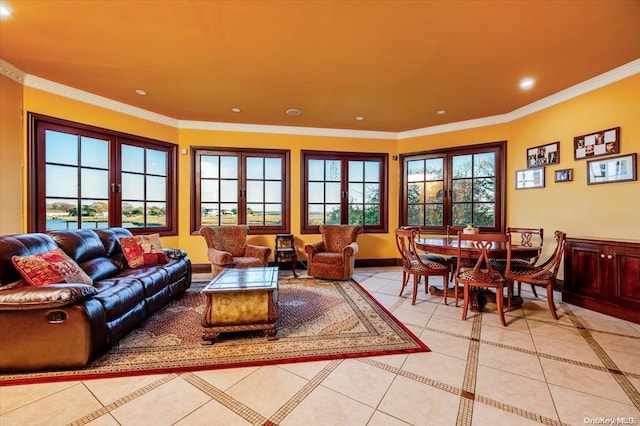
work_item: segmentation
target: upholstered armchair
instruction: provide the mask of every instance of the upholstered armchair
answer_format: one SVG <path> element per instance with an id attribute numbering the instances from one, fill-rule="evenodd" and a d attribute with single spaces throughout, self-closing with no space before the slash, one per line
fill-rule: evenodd
<path id="1" fill-rule="evenodd" d="M 315 277 L 326 279 L 345 280 L 350 279 L 354 271 L 355 259 L 355 255 L 358 251 L 358 246 L 356 240 L 359 234 L 363 232 L 362 226 L 356 225 L 321 225 L 319 229 L 322 235 L 322 241 L 305 245 L 305 249 L 308 259 L 308 274 Z"/>
<path id="2" fill-rule="evenodd" d="M 269 257 L 271 253 L 271 248 L 248 244 L 246 240 L 249 229 L 247 225 L 228 225 L 226 226 L 217 226 L 211 227 L 205 226 L 200 229 L 200 233 L 206 241 L 208 248 L 208 257 L 212 265 L 212 271 L 213 277 L 217 276 L 220 272 L 226 268 L 235 268 L 258 267 L 267 266 Z"/>

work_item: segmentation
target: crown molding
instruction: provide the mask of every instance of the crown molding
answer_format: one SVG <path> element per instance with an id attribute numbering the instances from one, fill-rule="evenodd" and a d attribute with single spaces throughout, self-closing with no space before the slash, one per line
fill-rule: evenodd
<path id="1" fill-rule="evenodd" d="M 159 114 L 91 93 L 58 83 L 28 74 L 24 77 L 24 85 L 33 88 L 103 108 L 161 124 L 177 128 L 179 120 Z"/>
<path id="2" fill-rule="evenodd" d="M 263 125 L 216 122 L 191 121 L 179 120 L 179 129 L 212 130 L 223 131 L 258 133 L 298 135 L 332 137 L 342 137 L 393 140 L 397 138 L 397 133 L 393 132 L 371 131 L 343 129 L 319 128 L 291 126 Z"/>
<path id="3" fill-rule="evenodd" d="M 3 75 L 23 85 L 26 73 L 18 68 L 7 62 L 1 59 L 0 60 L 0 75 Z"/>
<path id="4" fill-rule="evenodd" d="M 4 75 L 26 86 L 30 87 L 135 117 L 181 129 L 208 130 L 316 136 L 395 140 L 399 140 L 507 123 L 616 82 L 640 73 L 640 58 L 605 73 L 520 108 L 504 114 L 400 132 L 391 132 L 322 128 L 229 123 L 180 120 L 135 107 L 107 98 L 28 74 L 0 58 L 0 75 Z"/>

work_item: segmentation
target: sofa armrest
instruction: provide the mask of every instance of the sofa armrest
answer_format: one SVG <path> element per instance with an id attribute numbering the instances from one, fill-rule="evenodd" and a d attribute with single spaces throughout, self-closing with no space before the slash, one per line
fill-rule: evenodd
<path id="1" fill-rule="evenodd" d="M 233 262 L 233 258 L 231 253 L 219 250 L 212 248 L 208 248 L 208 257 L 212 264 L 223 266 L 227 265 L 231 265 Z"/>
<path id="2" fill-rule="evenodd" d="M 343 254 L 345 257 L 349 257 L 354 255 L 358 252 L 359 248 L 357 242 L 353 242 L 343 248 Z"/>
<path id="3" fill-rule="evenodd" d="M 249 244 L 247 244 L 245 248 L 245 256 L 249 257 L 253 257 L 266 260 L 271 253 L 271 248 L 268 247 Z"/>
<path id="4" fill-rule="evenodd" d="M 317 253 L 326 251 L 325 247 L 324 242 L 321 241 L 319 242 L 305 244 L 305 252 L 310 255 L 316 254 Z"/>
<path id="5" fill-rule="evenodd" d="M 54 308 L 70 305 L 91 297 L 97 294 L 98 290 L 94 286 L 83 284 L 53 284 L 38 287 L 32 286 L 24 286 L 0 291 L 0 311 L 5 310 L 28 310 Z"/>
<path id="6" fill-rule="evenodd" d="M 184 250 L 168 248 L 163 250 L 166 256 L 170 259 L 181 259 L 187 256 L 187 254 Z"/>

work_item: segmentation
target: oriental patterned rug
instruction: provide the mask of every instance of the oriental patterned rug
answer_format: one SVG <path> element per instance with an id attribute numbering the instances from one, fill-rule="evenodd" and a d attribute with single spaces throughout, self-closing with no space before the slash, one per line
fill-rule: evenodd
<path id="1" fill-rule="evenodd" d="M 263 332 L 222 333 L 212 345 L 202 340 L 203 328 L 200 324 L 206 299 L 199 291 L 206 283 L 194 282 L 190 290 L 151 317 L 103 356 L 98 358 L 85 368 L 73 370 L 16 374 L 0 374 L 0 385 L 20 384 L 166 373 L 176 373 L 188 371 L 335 359 L 430 351 L 428 347 L 395 318 L 355 281 L 330 281 L 306 278 L 280 280 L 278 302 L 280 314 L 277 325 L 277 340 L 267 341 Z"/>

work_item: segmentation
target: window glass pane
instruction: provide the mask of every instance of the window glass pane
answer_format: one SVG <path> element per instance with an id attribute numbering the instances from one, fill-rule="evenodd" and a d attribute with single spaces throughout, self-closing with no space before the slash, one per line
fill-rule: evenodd
<path id="1" fill-rule="evenodd" d="M 46 187 L 45 191 L 47 197 L 69 197 L 74 198 L 78 197 L 78 167 L 46 165 Z"/>
<path id="2" fill-rule="evenodd" d="M 270 226 L 282 225 L 282 204 L 265 204 L 265 225 Z"/>
<path id="3" fill-rule="evenodd" d="M 325 223 L 328 224 L 340 224 L 340 204 L 336 205 L 328 204 L 326 206 Z"/>
<path id="4" fill-rule="evenodd" d="M 247 204 L 247 224 L 262 225 L 264 224 L 264 213 L 262 204 Z"/>
<path id="5" fill-rule="evenodd" d="M 424 225 L 424 212 L 422 204 L 408 204 L 408 225 Z"/>
<path id="6" fill-rule="evenodd" d="M 233 202 L 234 206 L 236 204 L 238 196 L 238 188 L 236 180 L 221 180 L 220 183 L 220 200 L 223 202 Z"/>
<path id="7" fill-rule="evenodd" d="M 81 146 L 81 165 L 87 167 L 93 167 L 105 169 L 109 167 L 109 141 L 81 136 L 80 140 Z"/>
<path id="8" fill-rule="evenodd" d="M 455 180 L 452 182 L 453 192 L 453 202 L 468 202 L 472 201 L 472 179 L 462 179 L 460 180 Z"/>
<path id="9" fill-rule="evenodd" d="M 264 202 L 265 198 L 263 187 L 264 181 L 246 181 L 246 192 L 247 190 L 246 196 L 247 202 Z"/>
<path id="10" fill-rule="evenodd" d="M 414 160 L 412 161 L 407 161 L 408 182 L 425 181 L 425 164 L 424 160 Z"/>
<path id="11" fill-rule="evenodd" d="M 221 206 L 221 225 L 232 225 L 238 224 L 238 207 L 236 203 L 222 203 Z"/>
<path id="12" fill-rule="evenodd" d="M 491 227 L 495 226 L 495 208 L 493 203 L 475 203 L 473 209 L 473 221 L 472 223 L 476 226 L 480 226 Z"/>
<path id="13" fill-rule="evenodd" d="M 360 161 L 348 161 L 349 169 L 349 182 L 362 182 L 364 178 L 364 162 Z"/>
<path id="14" fill-rule="evenodd" d="M 491 202 L 495 201 L 495 178 L 482 178 L 480 179 L 475 179 L 473 187 L 473 201 L 480 202 Z"/>
<path id="15" fill-rule="evenodd" d="M 121 179 L 122 177 L 122 198 L 126 200 L 143 200 L 145 187 L 144 186 L 144 175 L 140 175 L 127 173 L 123 173 Z"/>
<path id="16" fill-rule="evenodd" d="M 425 226 L 443 226 L 443 216 L 442 205 L 437 205 L 430 204 L 426 205 L 426 209 Z"/>
<path id="17" fill-rule="evenodd" d="M 308 199 L 309 203 L 324 203 L 324 183 L 318 182 L 308 182 Z"/>
<path id="18" fill-rule="evenodd" d="M 283 180 L 283 168 L 282 159 L 278 158 L 265 158 L 265 179 L 276 180 Z"/>
<path id="19" fill-rule="evenodd" d="M 201 199 L 202 203 L 209 202 L 219 201 L 219 186 L 218 188 L 219 181 L 215 180 L 201 180 Z"/>
<path id="20" fill-rule="evenodd" d="M 279 181 L 266 181 L 265 184 L 265 201 L 273 203 L 282 203 L 282 183 Z"/>
<path id="21" fill-rule="evenodd" d="M 220 178 L 238 178 L 238 161 L 237 157 L 233 156 L 232 157 L 228 156 L 221 156 L 220 159 Z"/>
<path id="22" fill-rule="evenodd" d="M 459 178 L 472 177 L 472 161 L 473 155 L 460 155 L 458 156 L 454 156 L 452 161 L 453 177 L 455 179 Z"/>
<path id="23" fill-rule="evenodd" d="M 83 199 L 81 202 L 81 229 L 104 228 L 108 227 L 108 204 L 104 201 Z"/>
<path id="24" fill-rule="evenodd" d="M 424 202 L 424 196 L 425 198 L 424 189 L 424 183 L 421 182 L 417 183 L 408 183 L 408 203 L 419 203 Z"/>
<path id="25" fill-rule="evenodd" d="M 460 203 L 458 204 L 454 204 L 452 210 L 452 226 L 464 226 L 467 224 L 472 223 L 472 203 Z"/>
<path id="26" fill-rule="evenodd" d="M 151 176 L 147 176 L 147 194 L 146 199 L 152 201 L 166 201 L 166 191 L 167 185 L 166 178 L 162 177 Z"/>
<path id="27" fill-rule="evenodd" d="M 474 171 L 473 173 L 475 177 L 490 177 L 495 176 L 495 153 L 491 152 L 487 153 L 474 154 Z"/>
<path id="28" fill-rule="evenodd" d="M 365 218 L 364 225 L 376 225 L 380 224 L 380 206 L 376 204 L 375 205 L 367 204 L 365 207 Z"/>
<path id="29" fill-rule="evenodd" d="M 317 226 L 323 224 L 324 216 L 324 205 L 313 204 L 308 204 L 307 210 L 308 225 L 313 226 Z"/>
<path id="30" fill-rule="evenodd" d="M 365 175 L 364 179 L 368 182 L 380 182 L 380 168 L 381 164 L 377 161 L 367 161 L 363 164 L 365 164 Z"/>
<path id="31" fill-rule="evenodd" d="M 146 216 L 147 222 L 147 226 L 150 227 L 166 226 L 166 203 L 158 202 L 151 202 L 147 204 Z"/>
<path id="32" fill-rule="evenodd" d="M 54 230 L 77 229 L 78 211 L 77 204 L 73 201 L 63 199 L 47 198 L 46 201 L 46 230 Z"/>
<path id="33" fill-rule="evenodd" d="M 370 203 L 378 203 L 380 200 L 379 193 L 380 195 L 380 185 L 376 183 L 369 183 L 365 185 L 365 202 Z"/>
<path id="34" fill-rule="evenodd" d="M 431 203 L 443 203 L 443 181 L 435 181 L 431 182 L 426 182 L 426 202 Z"/>
<path id="35" fill-rule="evenodd" d="M 200 166 L 200 170 L 201 178 L 219 178 L 219 156 L 201 156 Z"/>
<path id="36" fill-rule="evenodd" d="M 141 202 L 122 202 L 122 227 L 144 227 L 144 204 Z"/>
<path id="37" fill-rule="evenodd" d="M 87 169 L 83 168 L 81 170 L 81 196 L 84 198 L 101 198 L 106 199 L 109 195 L 109 183 L 108 172 L 104 170 Z"/>
<path id="38" fill-rule="evenodd" d="M 425 180 L 429 181 L 434 180 L 443 180 L 443 166 L 444 158 L 435 158 L 426 160 L 425 165 L 426 165 L 425 170 Z"/>
<path id="39" fill-rule="evenodd" d="M 326 160 L 325 180 L 330 181 L 341 181 L 341 160 Z"/>
<path id="40" fill-rule="evenodd" d="M 150 149 L 146 149 L 147 161 L 147 166 L 146 173 L 151 174 L 162 176 L 167 176 L 167 153 L 164 151 Z"/>
<path id="41" fill-rule="evenodd" d="M 349 183 L 348 189 L 349 193 L 349 203 L 364 203 L 363 183 Z"/>
<path id="42" fill-rule="evenodd" d="M 218 226 L 220 223 L 220 212 L 217 204 L 207 204 L 203 203 L 201 209 L 201 226 Z"/>
<path id="43" fill-rule="evenodd" d="M 246 160 L 246 179 L 264 179 L 264 171 L 263 158 L 253 157 L 248 157 Z"/>
<path id="44" fill-rule="evenodd" d="M 364 224 L 364 206 L 359 204 L 350 204 L 348 211 L 348 224 Z"/>
<path id="45" fill-rule="evenodd" d="M 324 181 L 324 160 L 308 160 L 308 170 L 307 168 L 308 175 L 308 181 Z"/>
<path id="46" fill-rule="evenodd" d="M 45 132 L 45 161 L 49 163 L 55 163 L 71 165 L 78 165 L 78 136 L 71 134 L 63 133 L 55 131 L 47 130 Z"/>
<path id="47" fill-rule="evenodd" d="M 122 171 L 144 173 L 144 148 L 123 144 L 121 148 L 122 164 Z"/>
<path id="48" fill-rule="evenodd" d="M 340 182 L 327 182 L 325 188 L 325 202 L 330 203 L 340 203 L 341 194 L 340 187 Z"/>

